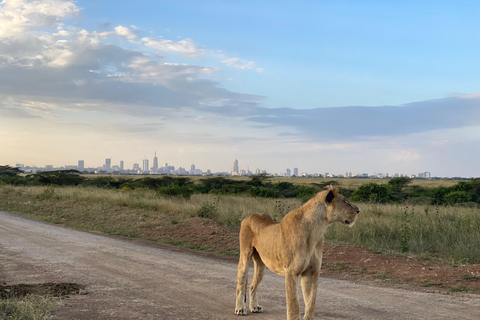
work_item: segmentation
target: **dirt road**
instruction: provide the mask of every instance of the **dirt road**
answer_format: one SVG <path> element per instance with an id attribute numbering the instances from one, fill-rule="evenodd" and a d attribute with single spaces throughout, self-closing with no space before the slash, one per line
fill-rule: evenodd
<path id="1" fill-rule="evenodd" d="M 236 270 L 236 259 L 222 259 L 210 257 L 206 254 L 192 254 L 185 250 L 173 249 L 143 241 L 122 239 L 73 230 L 58 226 L 35 221 L 0 211 L 0 283 L 12 284 L 50 282 L 72 282 L 86 285 L 88 295 L 76 295 L 64 300 L 65 305 L 53 315 L 58 319 L 239 319 L 234 313 Z M 321 279 L 317 301 L 316 319 L 477 319 L 480 314 L 480 299 L 474 298 L 431 294 L 357 284 L 342 280 Z M 267 271 L 259 292 L 259 299 L 265 310 L 264 314 L 249 314 L 246 319 L 285 319 L 285 294 L 283 278 Z"/>

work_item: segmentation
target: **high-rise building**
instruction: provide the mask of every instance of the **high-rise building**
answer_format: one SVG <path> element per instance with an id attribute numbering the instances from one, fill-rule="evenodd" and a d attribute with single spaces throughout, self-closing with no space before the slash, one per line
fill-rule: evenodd
<path id="1" fill-rule="evenodd" d="M 286 170 L 286 174 L 284 174 L 288 177 L 292 176 L 291 175 L 291 171 L 288 167 Z"/>
<path id="2" fill-rule="evenodd" d="M 195 164 L 192 164 L 191 167 L 191 171 L 194 172 L 195 170 Z"/>
<path id="3" fill-rule="evenodd" d="M 423 173 L 419 173 L 418 176 L 419 178 L 426 179 L 430 179 L 431 177 L 431 173 L 429 172 L 421 172 Z"/>
<path id="4" fill-rule="evenodd" d="M 140 171 L 140 165 L 138 163 L 134 163 L 133 166 L 133 171 Z"/>
<path id="5" fill-rule="evenodd" d="M 294 173 L 294 176 L 298 177 L 299 175 L 299 173 L 298 168 L 294 168 L 293 175 Z"/>
<path id="6" fill-rule="evenodd" d="M 152 171 L 155 173 L 157 173 L 159 169 L 158 164 L 158 159 L 156 155 L 156 151 L 155 150 L 155 155 L 153 159 L 153 164 Z"/>
<path id="7" fill-rule="evenodd" d="M 123 171 L 124 169 L 124 162 L 122 159 L 120 162 L 120 170 Z"/>
<path id="8" fill-rule="evenodd" d="M 84 169 L 84 160 L 78 160 L 78 163 L 77 167 L 79 171 L 83 171 Z"/>
<path id="9" fill-rule="evenodd" d="M 239 173 L 239 166 L 237 158 L 234 162 L 232 170 L 232 175 L 238 175 Z"/>
<path id="10" fill-rule="evenodd" d="M 143 166 L 142 168 L 143 172 L 148 172 L 149 170 L 149 161 L 146 157 L 143 161 Z"/>
<path id="11" fill-rule="evenodd" d="M 112 159 L 108 158 L 106 160 L 105 158 L 105 163 L 103 167 L 103 170 L 107 172 L 111 172 L 111 160 Z"/>

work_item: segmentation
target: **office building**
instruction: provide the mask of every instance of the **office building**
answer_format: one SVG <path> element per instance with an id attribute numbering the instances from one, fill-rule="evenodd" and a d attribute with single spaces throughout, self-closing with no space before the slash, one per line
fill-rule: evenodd
<path id="1" fill-rule="evenodd" d="M 106 159 L 105 160 L 105 164 L 103 166 L 103 170 L 107 172 L 111 172 L 111 160 L 112 159 L 108 158 Z"/>
<path id="2" fill-rule="evenodd" d="M 143 172 L 148 172 L 149 170 L 149 161 L 146 157 L 143 161 L 143 165 L 142 168 Z"/>

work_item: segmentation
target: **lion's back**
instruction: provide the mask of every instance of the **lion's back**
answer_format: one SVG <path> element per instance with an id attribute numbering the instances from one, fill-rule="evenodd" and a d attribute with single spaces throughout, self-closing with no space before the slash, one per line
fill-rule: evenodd
<path id="1" fill-rule="evenodd" d="M 261 233 L 264 228 L 271 225 L 277 224 L 272 218 L 270 215 L 266 214 L 252 214 L 244 219 L 241 224 L 241 229 L 250 229 L 254 234 L 258 234 Z"/>

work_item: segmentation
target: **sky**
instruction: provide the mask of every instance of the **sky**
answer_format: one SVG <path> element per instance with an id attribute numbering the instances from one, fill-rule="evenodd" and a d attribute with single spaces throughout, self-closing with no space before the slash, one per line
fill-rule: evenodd
<path id="1" fill-rule="evenodd" d="M 478 34 L 480 3 L 473 1 L 295 1 L 138 1 L 2 0 L 0 7 L 0 165 L 75 165 L 83 159 L 86 167 L 99 167 L 110 157 L 114 166 L 123 160 L 127 169 L 157 154 L 159 162 L 189 169 L 192 164 L 205 171 L 231 171 L 234 160 L 238 159 L 240 168 L 278 173 L 297 167 L 299 172 L 344 174 L 348 172 L 363 173 L 416 174 L 427 171 L 437 177 L 480 177 L 480 43 Z"/>

